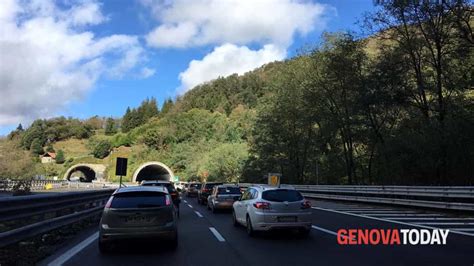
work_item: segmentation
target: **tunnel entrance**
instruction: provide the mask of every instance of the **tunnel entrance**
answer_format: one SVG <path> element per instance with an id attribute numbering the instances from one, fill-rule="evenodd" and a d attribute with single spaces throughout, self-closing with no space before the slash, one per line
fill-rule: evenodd
<path id="1" fill-rule="evenodd" d="M 164 180 L 169 181 L 173 179 L 174 175 L 172 171 L 169 167 L 164 164 L 160 162 L 150 162 L 143 164 L 134 172 L 133 179 L 132 181 L 136 182 L 140 182 L 144 180 Z"/>
<path id="2" fill-rule="evenodd" d="M 91 182 L 96 179 L 96 172 L 91 167 L 84 165 L 79 165 L 71 168 L 67 171 L 66 176 L 66 180 L 70 181 Z"/>

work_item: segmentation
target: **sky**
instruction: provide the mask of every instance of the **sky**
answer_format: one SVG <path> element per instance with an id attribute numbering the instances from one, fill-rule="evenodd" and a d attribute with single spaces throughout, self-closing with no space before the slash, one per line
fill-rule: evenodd
<path id="1" fill-rule="evenodd" d="M 20 123 L 27 126 L 35 119 L 59 116 L 69 116 L 83 119 L 96 115 L 108 117 L 121 117 L 128 106 L 136 108 L 146 97 L 155 97 L 160 104 L 167 98 L 175 98 L 203 82 L 235 73 L 242 74 L 269 62 L 291 58 L 304 48 L 313 46 L 319 42 L 323 32 L 347 31 L 361 32 L 359 22 L 364 14 L 374 10 L 373 0 L 55 0 L 0 0 L 0 135 L 6 135 Z"/>

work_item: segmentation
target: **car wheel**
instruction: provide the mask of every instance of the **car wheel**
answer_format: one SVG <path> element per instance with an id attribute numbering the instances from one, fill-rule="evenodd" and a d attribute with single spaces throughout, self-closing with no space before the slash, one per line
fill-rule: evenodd
<path id="1" fill-rule="evenodd" d="M 233 216 L 232 214 L 233 220 L 233 224 L 236 228 L 239 224 L 236 218 L 235 211 L 232 212 Z"/>
<path id="2" fill-rule="evenodd" d="M 246 220 L 246 224 L 247 234 L 251 237 L 255 236 L 255 232 L 254 230 L 249 216 L 247 216 Z"/>
<path id="3" fill-rule="evenodd" d="M 111 246 L 110 242 L 107 242 L 101 241 L 99 239 L 98 244 L 100 253 L 105 254 L 110 253 L 112 249 L 111 250 Z"/>

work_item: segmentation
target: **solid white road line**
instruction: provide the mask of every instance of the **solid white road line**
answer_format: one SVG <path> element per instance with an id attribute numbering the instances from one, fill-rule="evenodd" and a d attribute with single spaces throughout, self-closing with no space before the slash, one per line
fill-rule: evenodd
<path id="1" fill-rule="evenodd" d="M 225 242 L 226 241 L 220 233 L 213 227 L 209 227 L 209 229 L 217 239 L 217 240 L 221 242 Z"/>
<path id="2" fill-rule="evenodd" d="M 72 248 L 67 251 L 62 255 L 57 258 L 48 264 L 48 266 L 51 266 L 62 265 L 69 260 L 78 253 L 97 239 L 99 235 L 99 232 L 96 232 Z"/>
<path id="3" fill-rule="evenodd" d="M 425 220 L 442 221 L 446 221 L 453 220 L 451 221 L 465 220 L 469 220 L 474 221 L 474 218 L 456 218 L 438 217 L 425 217 L 427 218 L 419 217 L 384 217 L 387 219 L 407 220 L 421 220 L 419 221 Z"/>
<path id="4" fill-rule="evenodd" d="M 195 210 L 196 215 L 201 218 L 204 216 L 200 213 L 201 212 L 196 211 Z"/>
<path id="5" fill-rule="evenodd" d="M 434 222 L 416 222 L 416 224 L 429 225 L 474 225 L 474 223 L 464 222 L 440 222 L 442 223 Z"/>
<path id="6" fill-rule="evenodd" d="M 363 208 L 347 209 L 349 208 L 339 209 L 336 208 L 332 210 L 345 211 L 399 211 L 401 210 L 391 209 L 383 209 L 373 208 L 367 209 L 369 208 L 365 209 Z"/>
<path id="7" fill-rule="evenodd" d="M 312 226 L 313 229 L 317 230 L 333 235 L 338 236 L 337 232 L 332 231 L 324 228 L 313 225 Z M 342 238 L 347 238 L 349 237 L 345 235 L 341 235 Z"/>
<path id="8" fill-rule="evenodd" d="M 455 230 L 459 231 L 474 232 L 474 228 L 449 228 L 450 231 Z"/>
<path id="9" fill-rule="evenodd" d="M 420 212 L 412 211 L 408 211 L 392 210 L 387 211 L 381 210 L 372 210 L 358 211 L 348 210 L 348 212 L 357 213 L 373 213 L 378 214 L 376 213 L 385 214 L 401 214 L 399 213 L 406 214 L 411 213 L 415 214 Z"/>
<path id="10" fill-rule="evenodd" d="M 193 208 L 193 206 L 189 204 L 186 204 L 191 208 Z"/>
<path id="11" fill-rule="evenodd" d="M 411 217 L 442 217 L 445 215 L 439 214 L 407 214 L 399 213 L 397 214 L 371 214 L 370 216 L 382 216 L 390 217 L 394 216 Z"/>
<path id="12" fill-rule="evenodd" d="M 184 201 L 183 199 L 184 203 L 188 203 L 185 199 Z"/>
<path id="13" fill-rule="evenodd" d="M 344 212 L 316 207 L 312 207 L 312 209 L 336 213 L 353 216 L 363 218 L 376 220 L 386 222 L 393 223 L 410 226 L 431 229 L 441 229 L 439 228 L 424 225 L 420 225 L 416 224 L 403 222 L 394 220 L 392 220 L 381 218 L 370 216 L 363 215 L 352 213 Z M 457 234 L 469 236 L 473 236 L 474 238 L 474 234 L 467 233 L 459 231 L 456 231 L 456 229 L 450 230 L 451 233 L 455 233 Z"/>

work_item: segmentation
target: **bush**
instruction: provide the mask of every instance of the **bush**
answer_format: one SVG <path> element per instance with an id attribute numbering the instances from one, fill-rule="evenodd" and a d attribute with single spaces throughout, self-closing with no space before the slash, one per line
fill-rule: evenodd
<path id="1" fill-rule="evenodd" d="M 57 154 L 56 155 L 56 163 L 59 164 L 63 164 L 65 161 L 65 156 L 63 150 L 58 150 Z"/>
<path id="2" fill-rule="evenodd" d="M 110 142 L 105 140 L 101 140 L 103 141 L 98 142 L 96 146 L 95 146 L 92 155 L 96 158 L 102 159 L 108 156 L 111 150 L 112 146 Z"/>

